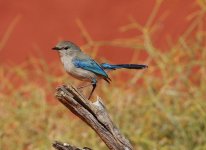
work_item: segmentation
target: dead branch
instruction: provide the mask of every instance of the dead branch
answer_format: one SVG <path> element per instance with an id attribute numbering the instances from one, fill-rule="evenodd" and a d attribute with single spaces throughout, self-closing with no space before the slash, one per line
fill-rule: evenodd
<path id="1" fill-rule="evenodd" d="M 100 98 L 97 98 L 96 102 L 91 103 L 93 102 L 87 100 L 81 93 L 72 86 L 68 86 L 64 85 L 59 87 L 58 86 L 56 96 L 58 100 L 74 113 L 74 114 L 80 118 L 90 126 L 100 137 L 108 147 L 111 150 L 133 150 L 133 148 L 129 141 L 121 134 L 119 130 L 113 123 L 109 116 L 105 106 L 104 105 Z M 61 149 L 64 150 L 68 150 L 66 149 Z"/>
<path id="2" fill-rule="evenodd" d="M 66 143 L 63 143 L 56 141 L 53 143 L 53 147 L 58 150 L 92 150 L 92 149 L 85 147 L 83 149 L 70 145 Z"/>

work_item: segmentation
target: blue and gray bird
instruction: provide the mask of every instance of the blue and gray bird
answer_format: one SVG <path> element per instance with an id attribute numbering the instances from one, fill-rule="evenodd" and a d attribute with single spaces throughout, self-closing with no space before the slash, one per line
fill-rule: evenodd
<path id="1" fill-rule="evenodd" d="M 143 69 L 148 67 L 147 65 L 133 64 L 117 64 L 117 65 L 105 63 L 100 64 L 98 63 L 89 56 L 84 53 L 77 45 L 69 41 L 61 41 L 57 43 L 57 45 L 53 48 L 51 49 L 56 50 L 59 52 L 59 53 L 61 61 L 64 66 L 64 68 L 68 74 L 80 80 L 82 80 L 90 82 L 90 84 L 80 87 L 81 88 L 92 85 L 93 87 L 91 92 L 89 96 L 89 100 L 90 99 L 96 87 L 97 83 L 99 79 L 103 79 L 107 82 L 110 83 L 111 79 L 109 77 L 106 71 L 119 69 L 123 68 L 132 69 Z"/>

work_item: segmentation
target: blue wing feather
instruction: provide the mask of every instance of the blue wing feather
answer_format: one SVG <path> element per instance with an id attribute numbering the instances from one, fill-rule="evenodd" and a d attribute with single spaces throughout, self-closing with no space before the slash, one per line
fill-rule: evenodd
<path id="1" fill-rule="evenodd" d="M 109 78 L 107 74 L 102 68 L 102 67 L 93 60 L 91 59 L 81 59 L 75 58 L 77 59 L 73 59 L 73 65 L 74 63 L 75 67 L 85 69 L 83 70 L 87 70 L 97 74 L 100 75 L 104 76 L 105 78 Z"/>

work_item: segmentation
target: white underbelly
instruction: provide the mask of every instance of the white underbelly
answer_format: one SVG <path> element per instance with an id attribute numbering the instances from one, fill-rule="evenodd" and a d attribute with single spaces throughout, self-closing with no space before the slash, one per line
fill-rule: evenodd
<path id="1" fill-rule="evenodd" d="M 91 79 L 96 79 L 97 81 L 97 77 L 96 74 L 95 74 L 92 72 L 79 68 L 73 68 L 72 71 L 68 72 L 69 74 L 76 78 L 80 80 L 91 81 L 93 80 Z"/>

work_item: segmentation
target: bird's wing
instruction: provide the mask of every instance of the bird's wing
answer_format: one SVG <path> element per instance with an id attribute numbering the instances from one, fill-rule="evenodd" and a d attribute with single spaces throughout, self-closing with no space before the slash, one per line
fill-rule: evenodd
<path id="1" fill-rule="evenodd" d="M 76 59 L 72 59 L 74 60 L 72 61 L 75 66 L 75 67 L 85 69 L 83 70 L 87 70 L 90 71 L 94 73 L 102 76 L 109 79 L 109 78 L 107 74 L 102 68 L 99 64 L 96 63 L 93 59 L 89 58 L 85 59 L 79 58 L 74 58 Z"/>

